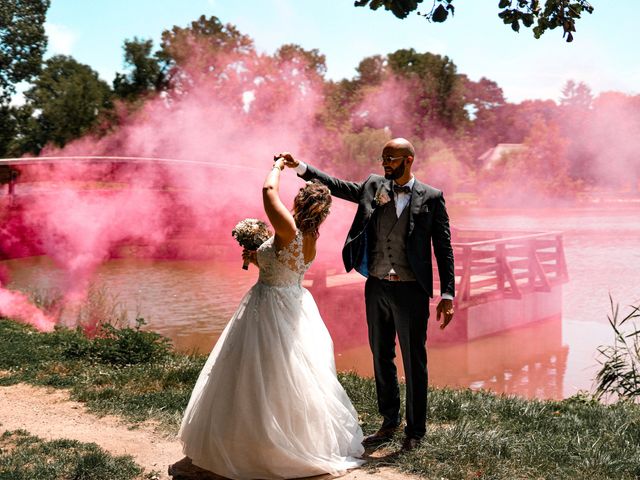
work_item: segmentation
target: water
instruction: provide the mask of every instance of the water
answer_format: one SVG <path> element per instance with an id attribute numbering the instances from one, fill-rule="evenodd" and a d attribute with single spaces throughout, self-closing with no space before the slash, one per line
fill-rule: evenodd
<path id="1" fill-rule="evenodd" d="M 590 390 L 597 367 L 597 346 L 612 343 L 613 335 L 606 321 L 609 313 L 609 295 L 623 306 L 640 302 L 640 207 L 624 206 L 605 209 L 532 210 L 528 212 L 474 210 L 459 214 L 452 210 L 452 218 L 456 227 L 503 230 L 563 231 L 565 250 L 570 279 L 563 287 L 561 316 L 545 319 L 533 325 L 456 346 L 429 348 L 430 384 L 441 386 L 466 386 L 537 398 L 564 398 L 582 390 Z M 254 268 L 248 272 L 240 268 L 241 262 L 189 261 L 122 259 L 108 262 L 99 269 L 96 280 L 118 299 L 133 317 L 137 311 L 147 320 L 149 327 L 171 338 L 179 349 L 209 352 L 242 296 L 258 277 Z M 22 290 L 51 288 L 63 282 L 62 274 L 48 258 L 40 257 L 4 262 L 11 274 L 11 287 Z M 371 359 L 363 336 L 364 322 L 358 335 L 340 333 L 339 323 L 327 320 L 335 336 L 336 352 L 336 362 L 339 369 L 355 369 L 366 376 L 371 374 Z M 353 302 L 364 302 L 360 296 Z M 318 299 L 319 303 L 331 299 Z"/>

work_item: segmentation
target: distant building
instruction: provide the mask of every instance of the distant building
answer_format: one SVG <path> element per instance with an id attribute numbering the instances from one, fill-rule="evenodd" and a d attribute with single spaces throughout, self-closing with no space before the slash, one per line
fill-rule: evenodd
<path id="1" fill-rule="evenodd" d="M 478 162 L 482 170 L 490 170 L 501 164 L 505 156 L 525 151 L 527 147 L 523 144 L 500 143 L 489 149 L 478 158 Z"/>

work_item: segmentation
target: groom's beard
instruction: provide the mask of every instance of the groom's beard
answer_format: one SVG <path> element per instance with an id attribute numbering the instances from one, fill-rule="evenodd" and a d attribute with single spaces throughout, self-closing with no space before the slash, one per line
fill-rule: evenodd
<path id="1" fill-rule="evenodd" d="M 405 165 L 404 161 L 400 165 L 388 173 L 385 170 L 385 178 L 391 180 L 395 180 L 403 176 L 405 172 Z"/>

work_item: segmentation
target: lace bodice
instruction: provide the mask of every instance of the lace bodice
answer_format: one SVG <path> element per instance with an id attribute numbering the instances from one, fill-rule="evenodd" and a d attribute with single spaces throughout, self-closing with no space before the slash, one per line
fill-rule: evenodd
<path id="1" fill-rule="evenodd" d="M 312 262 L 304 263 L 303 242 L 302 232 L 298 231 L 292 241 L 279 251 L 276 252 L 274 244 L 274 236 L 271 237 L 258 248 L 257 255 L 259 266 L 259 281 L 268 285 L 277 286 L 293 286 L 300 285 L 305 274 Z"/>

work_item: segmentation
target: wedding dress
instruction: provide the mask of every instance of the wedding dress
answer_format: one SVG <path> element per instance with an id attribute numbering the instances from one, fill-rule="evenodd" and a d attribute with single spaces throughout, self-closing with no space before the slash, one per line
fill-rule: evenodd
<path id="1" fill-rule="evenodd" d="M 363 454 L 362 435 L 356 411 L 336 377 L 332 341 L 312 296 L 301 284 L 304 274 L 311 264 L 305 264 L 302 248 L 302 235 L 299 231 L 289 245 L 276 253 L 272 237 L 258 249 L 259 279 L 244 297 L 211 353 L 196 383 L 186 410 L 179 433 L 185 455 L 191 458 L 195 465 L 232 479 L 274 479 L 306 477 L 325 473 L 340 474 L 363 463 L 358 457 Z"/>

